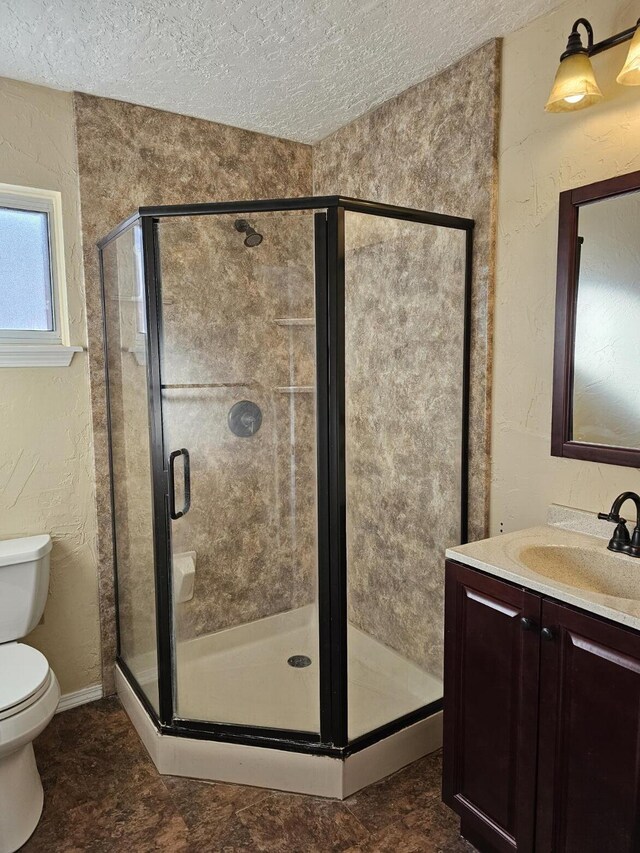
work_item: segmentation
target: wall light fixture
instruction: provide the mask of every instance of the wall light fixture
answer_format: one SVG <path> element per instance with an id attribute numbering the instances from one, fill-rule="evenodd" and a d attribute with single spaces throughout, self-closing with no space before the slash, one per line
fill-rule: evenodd
<path id="1" fill-rule="evenodd" d="M 592 26 L 586 18 L 580 18 L 573 25 L 565 51 L 560 58 L 560 63 L 549 98 L 545 107 L 546 112 L 563 112 L 583 109 L 602 100 L 603 96 L 597 83 L 591 62 L 591 57 L 628 40 L 632 40 L 625 64 L 617 78 L 617 82 L 623 85 L 640 85 L 640 18 L 635 26 L 595 44 Z M 584 27 L 587 35 L 587 47 L 583 45 L 579 29 L 580 25 Z"/>

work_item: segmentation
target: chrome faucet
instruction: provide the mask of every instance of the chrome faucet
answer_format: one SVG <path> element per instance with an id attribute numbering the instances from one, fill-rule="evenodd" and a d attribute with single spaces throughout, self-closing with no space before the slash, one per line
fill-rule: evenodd
<path id="1" fill-rule="evenodd" d="M 617 524 L 615 531 L 607 546 L 610 551 L 625 553 L 634 557 L 640 557 L 640 496 L 634 492 L 627 491 L 619 495 L 614 501 L 609 513 L 598 513 L 598 518 Z M 626 519 L 619 515 L 620 507 L 628 500 L 632 500 L 636 508 L 636 525 L 631 537 L 626 524 Z"/>

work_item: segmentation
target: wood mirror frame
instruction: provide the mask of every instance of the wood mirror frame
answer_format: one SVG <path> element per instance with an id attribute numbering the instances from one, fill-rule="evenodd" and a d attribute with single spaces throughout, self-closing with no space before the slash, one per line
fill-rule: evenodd
<path id="1" fill-rule="evenodd" d="M 631 173 L 563 192 L 559 196 L 559 219 L 553 387 L 551 455 L 575 459 L 640 468 L 640 448 L 620 447 L 572 441 L 573 376 L 576 311 L 578 284 L 577 255 L 579 208 L 590 203 L 640 190 L 640 171 Z"/>

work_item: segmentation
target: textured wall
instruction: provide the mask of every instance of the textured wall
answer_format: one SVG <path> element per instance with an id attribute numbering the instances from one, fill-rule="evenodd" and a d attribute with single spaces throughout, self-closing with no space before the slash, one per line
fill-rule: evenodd
<path id="1" fill-rule="evenodd" d="M 138 206 L 252 198 L 305 195 L 311 192 L 311 150 L 306 146 L 199 120 L 115 101 L 78 94 L 75 99 L 87 306 L 97 488 L 99 567 L 103 668 L 106 690 L 112 689 L 112 667 L 115 645 L 115 631 L 111 544 L 100 297 L 96 241 Z"/>
<path id="2" fill-rule="evenodd" d="M 0 431 L 2 447 L 0 458 L 0 538 L 9 538 L 46 532 L 53 536 L 50 590 L 43 622 L 26 640 L 47 655 L 65 694 L 100 682 L 100 671 L 95 539 L 95 514 L 87 353 L 76 353 L 69 368 L 0 368 Z M 76 156 L 73 132 L 73 108 L 71 95 L 7 80 L 0 80 L 0 182 L 51 189 L 62 192 L 63 220 L 71 342 L 78 346 L 86 341 Z"/>
<path id="3" fill-rule="evenodd" d="M 470 484 L 470 538 L 483 536 L 486 526 L 488 495 L 488 385 L 495 207 L 497 118 L 500 44 L 493 41 L 451 68 L 417 86 L 332 135 L 314 147 L 314 192 L 337 193 L 474 218 L 476 222 L 474 264 Z M 434 439 L 420 440 L 421 429 L 405 432 L 407 451 L 388 472 L 394 478 L 366 479 L 367 469 L 350 501 L 359 515 L 355 527 L 381 539 L 378 549 L 353 549 L 350 577 L 360 610 L 366 610 L 368 598 L 373 611 L 365 617 L 380 639 L 416 660 L 438 669 L 441 658 L 442 638 L 443 551 L 457 536 L 453 521 L 459 510 L 459 490 L 455 476 L 457 462 L 453 448 L 431 448 Z M 447 337 L 456 340 L 455 312 L 462 306 L 464 279 L 456 271 L 460 251 L 443 247 L 452 262 L 449 270 L 436 251 L 430 264 L 427 248 L 423 247 L 423 268 L 414 241 L 409 241 L 404 254 L 399 243 L 380 253 L 382 276 L 372 277 L 371 294 L 380 295 L 385 284 L 390 333 L 401 349 L 387 355 L 397 363 L 397 383 L 418 393 L 410 417 L 427 419 L 435 417 L 431 393 L 436 387 L 441 395 L 441 406 L 449 409 L 454 438 L 458 438 L 459 363 L 447 348 Z M 424 313 L 426 339 L 415 345 L 415 358 L 407 360 L 397 326 L 401 317 L 410 311 Z M 422 305 L 412 289 L 422 282 L 426 293 L 434 284 L 433 273 L 439 287 L 434 291 L 441 304 Z M 371 488 L 378 491 L 381 505 L 375 518 L 367 509 Z M 394 395 L 379 393 L 378 407 L 393 407 Z M 442 373 L 437 382 L 426 370 L 435 362 Z M 392 428 L 392 411 L 381 425 L 388 436 Z M 407 319 L 407 336 L 414 334 L 415 314 Z M 423 383 L 416 382 L 416 364 L 424 366 Z M 364 354 L 352 367 L 355 375 L 366 361 Z M 376 370 L 368 364 L 369 382 L 376 382 Z M 371 472 L 381 463 L 370 453 Z M 433 420 L 434 435 L 443 425 L 437 418 Z M 430 525 L 424 518 L 435 505 Z M 404 435 L 401 415 L 396 433 Z M 400 528 L 404 535 L 401 543 L 396 534 Z M 422 476 L 426 470 L 432 470 L 434 477 Z"/>
<path id="4" fill-rule="evenodd" d="M 569 29 L 576 18 L 585 15 L 591 20 L 598 40 L 633 25 L 640 14 L 639 0 L 575 0 L 507 38 L 504 42 L 500 174 L 498 257 L 496 300 L 493 423 L 492 431 L 493 477 L 491 496 L 491 531 L 514 530 L 543 522 L 548 504 L 556 502 L 595 511 L 607 508 L 616 495 L 626 489 L 640 490 L 640 476 L 635 469 L 550 457 L 550 439 L 558 206 L 559 191 L 640 169 L 640 100 L 638 88 L 617 86 L 615 78 L 624 61 L 627 48 L 624 44 L 594 58 L 593 65 L 605 99 L 596 107 L 563 115 L 545 114 L 543 109 Z"/>

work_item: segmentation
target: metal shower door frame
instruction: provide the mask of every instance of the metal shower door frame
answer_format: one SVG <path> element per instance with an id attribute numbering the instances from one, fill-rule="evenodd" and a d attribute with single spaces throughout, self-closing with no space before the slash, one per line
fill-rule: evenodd
<path id="1" fill-rule="evenodd" d="M 473 238 L 474 220 L 338 196 L 324 196 L 293 199 L 274 199 L 141 208 L 98 243 L 100 249 L 136 222 L 141 225 L 148 335 L 146 343 L 150 443 L 153 495 L 159 707 L 157 714 L 121 656 L 118 624 L 118 665 L 162 734 L 222 741 L 344 757 L 443 709 L 440 699 L 350 741 L 348 737 L 347 558 L 346 538 L 345 385 L 345 210 L 460 230 L 466 233 L 462 407 L 460 520 L 461 542 L 467 539 L 468 495 L 469 391 Z M 320 672 L 320 735 L 301 731 L 182 719 L 175 715 L 175 653 L 173 637 L 168 455 L 163 433 L 161 363 L 163 335 L 158 223 L 165 217 L 288 211 L 314 211 L 314 228 L 316 309 L 316 355 L 317 535 Z"/>

